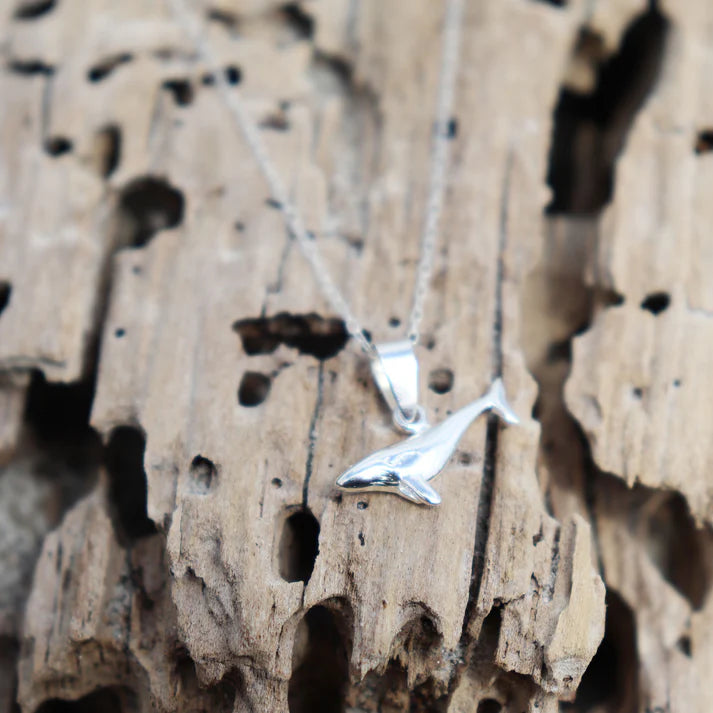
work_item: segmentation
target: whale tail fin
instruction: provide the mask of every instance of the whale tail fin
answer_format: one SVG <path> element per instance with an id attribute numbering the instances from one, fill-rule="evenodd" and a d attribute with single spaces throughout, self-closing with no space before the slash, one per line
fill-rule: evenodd
<path id="1" fill-rule="evenodd" d="M 510 424 L 519 424 L 519 419 L 510 406 L 507 400 L 503 382 L 501 378 L 497 378 L 492 384 L 490 390 L 484 397 L 488 407 L 494 411 L 505 421 Z"/>

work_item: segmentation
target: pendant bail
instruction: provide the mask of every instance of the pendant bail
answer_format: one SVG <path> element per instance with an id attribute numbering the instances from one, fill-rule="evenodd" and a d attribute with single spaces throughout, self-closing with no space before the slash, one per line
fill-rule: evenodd
<path id="1" fill-rule="evenodd" d="M 418 404 L 418 362 L 413 348 L 413 344 L 410 339 L 373 345 L 376 353 L 371 362 L 372 373 L 384 399 L 392 412 L 395 425 L 406 433 L 418 433 L 428 426 L 424 409 Z"/>

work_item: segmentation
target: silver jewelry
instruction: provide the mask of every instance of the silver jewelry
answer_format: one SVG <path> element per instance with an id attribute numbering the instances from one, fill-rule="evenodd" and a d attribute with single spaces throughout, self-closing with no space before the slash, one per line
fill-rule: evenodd
<path id="1" fill-rule="evenodd" d="M 444 23 L 443 44 L 431 164 L 430 183 L 411 313 L 408 321 L 407 338 L 401 341 L 381 344 L 372 343 L 326 268 L 316 240 L 310 236 L 267 152 L 258 127 L 245 108 L 235 88 L 229 86 L 221 70 L 221 65 L 199 27 L 186 9 L 185 0 L 169 0 L 175 17 L 214 72 L 215 80 L 267 183 L 273 200 L 280 206 L 287 228 L 310 265 L 316 281 L 326 299 L 343 320 L 347 330 L 371 360 L 372 372 L 383 397 L 392 410 L 395 427 L 411 435 L 408 439 L 373 454 L 348 470 L 337 479 L 337 486 L 347 490 L 382 490 L 397 493 L 413 502 L 431 505 L 440 504 L 440 496 L 428 484 L 445 466 L 465 430 L 482 413 L 492 409 L 509 423 L 518 423 L 517 418 L 508 405 L 501 379 L 496 379 L 488 393 L 435 426 L 429 426 L 423 407 L 418 404 L 418 362 L 413 348 L 418 342 L 426 297 L 432 272 L 444 191 L 450 144 L 449 130 L 460 41 L 460 31 L 464 0 L 447 0 Z"/>

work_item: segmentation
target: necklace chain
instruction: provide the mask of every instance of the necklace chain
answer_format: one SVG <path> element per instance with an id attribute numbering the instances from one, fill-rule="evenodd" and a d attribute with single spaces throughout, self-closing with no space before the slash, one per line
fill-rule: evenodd
<path id="1" fill-rule="evenodd" d="M 328 271 L 316 241 L 307 230 L 300 214 L 293 202 L 268 153 L 257 126 L 250 116 L 236 90 L 229 85 L 222 72 L 222 66 L 205 36 L 186 8 L 185 0 L 169 0 L 174 16 L 209 66 L 228 108 L 233 115 L 268 185 L 273 200 L 279 203 L 286 225 L 312 269 L 317 284 L 330 305 L 341 317 L 349 334 L 358 342 L 364 352 L 373 358 L 375 354 L 374 346 Z M 460 41 L 460 31 L 464 0 L 446 0 L 442 52 L 433 142 L 431 153 L 431 174 L 421 244 L 421 252 L 416 276 L 412 308 L 408 323 L 408 339 L 414 344 L 418 343 L 425 302 L 433 269 L 434 257 L 438 234 L 438 226 L 442 210 L 451 135 L 452 107 Z"/>

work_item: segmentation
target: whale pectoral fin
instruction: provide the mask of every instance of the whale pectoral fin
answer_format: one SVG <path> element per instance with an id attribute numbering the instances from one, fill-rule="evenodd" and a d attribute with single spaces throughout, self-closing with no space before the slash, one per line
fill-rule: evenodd
<path id="1" fill-rule="evenodd" d="M 434 506 L 441 503 L 441 497 L 426 481 L 418 477 L 412 476 L 401 478 L 398 487 L 400 493 L 406 498 L 414 503 Z"/>

